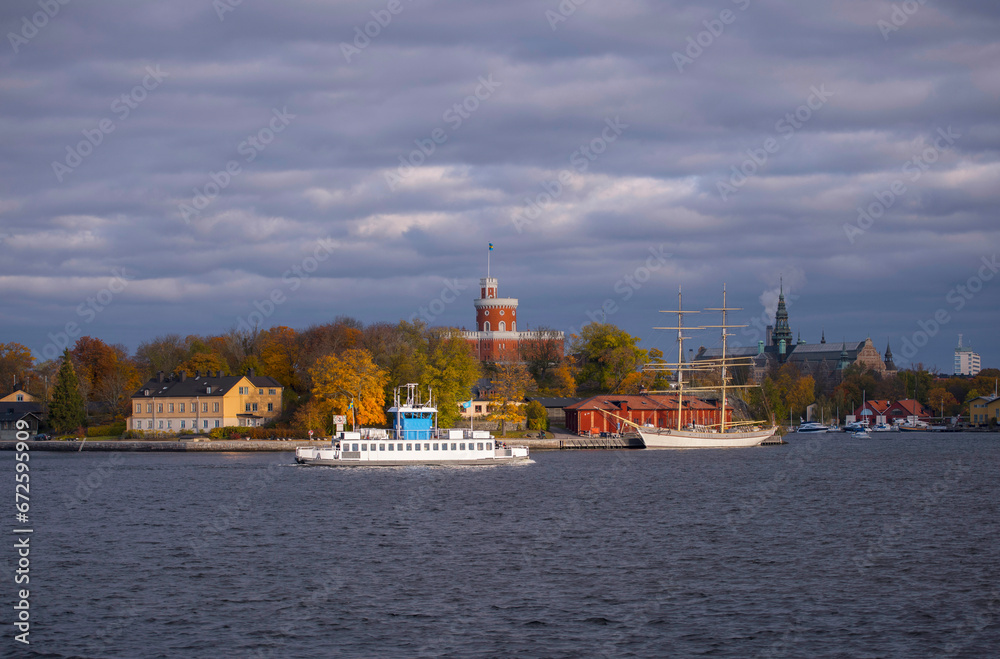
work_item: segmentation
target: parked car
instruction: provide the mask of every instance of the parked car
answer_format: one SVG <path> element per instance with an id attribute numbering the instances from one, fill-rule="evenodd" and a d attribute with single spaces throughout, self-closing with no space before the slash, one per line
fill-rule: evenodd
<path id="1" fill-rule="evenodd" d="M 51 439 L 51 435 L 43 433 L 40 433 L 35 435 L 34 440 L 37 441 L 44 441 L 49 440 Z"/>

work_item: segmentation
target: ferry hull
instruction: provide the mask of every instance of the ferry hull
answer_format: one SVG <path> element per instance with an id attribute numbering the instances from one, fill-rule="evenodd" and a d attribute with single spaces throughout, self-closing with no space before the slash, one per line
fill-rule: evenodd
<path id="1" fill-rule="evenodd" d="M 409 452 L 406 458 L 382 457 L 389 451 L 342 451 L 338 448 L 297 447 L 296 452 L 296 462 L 302 465 L 336 467 L 363 467 L 384 466 L 389 467 L 412 466 L 445 466 L 496 465 L 530 461 L 528 447 L 514 447 L 483 450 L 462 451 L 463 455 L 452 455 L 456 452 L 443 450 L 424 450 L 419 453 L 431 453 L 425 457 L 415 451 Z"/>
<path id="2" fill-rule="evenodd" d="M 529 462 L 529 456 L 518 456 L 520 457 L 456 460 L 364 460 L 324 459 L 296 459 L 299 464 L 314 466 L 341 467 L 373 467 L 377 466 L 388 467 L 423 466 L 485 466 Z"/>
<path id="3" fill-rule="evenodd" d="M 758 446 L 775 434 L 777 428 L 773 427 L 765 430 L 737 432 L 717 433 L 682 430 L 661 429 L 654 431 L 639 429 L 639 433 L 646 448 L 672 448 L 676 449 L 699 448 L 744 448 Z"/>

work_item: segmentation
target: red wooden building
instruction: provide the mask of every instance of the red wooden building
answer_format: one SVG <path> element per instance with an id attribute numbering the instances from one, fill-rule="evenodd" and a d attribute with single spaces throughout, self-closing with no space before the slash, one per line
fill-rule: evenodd
<path id="1" fill-rule="evenodd" d="M 602 432 L 626 432 L 630 429 L 617 417 L 621 417 L 639 425 L 651 425 L 657 427 L 676 427 L 678 411 L 676 395 L 609 395 L 605 394 L 591 397 L 564 408 L 566 428 L 574 433 L 595 434 Z M 721 416 L 721 405 L 716 401 L 708 401 L 685 396 L 682 406 L 681 424 L 719 425 Z M 726 409 L 726 423 L 732 422 L 732 409 Z"/>

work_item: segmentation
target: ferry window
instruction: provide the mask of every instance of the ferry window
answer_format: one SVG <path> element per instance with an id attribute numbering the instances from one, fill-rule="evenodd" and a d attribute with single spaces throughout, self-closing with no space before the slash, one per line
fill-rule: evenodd
<path id="1" fill-rule="evenodd" d="M 480 441 L 477 445 L 477 450 L 483 450 L 483 443 L 481 442 Z"/>
<path id="2" fill-rule="evenodd" d="M 379 451 L 385 451 L 385 444 L 379 444 Z M 391 443 L 390 445 L 390 450 L 391 448 Z"/>
<path id="3" fill-rule="evenodd" d="M 487 442 L 486 445 L 486 450 L 492 450 L 492 446 L 491 444 Z"/>
<path id="4" fill-rule="evenodd" d="M 451 443 L 451 450 L 456 450 L 456 443 Z"/>
<path id="5" fill-rule="evenodd" d="M 394 449 L 394 444 L 390 443 L 389 445 L 388 443 L 388 449 L 389 451 L 393 451 Z"/>
<path id="6" fill-rule="evenodd" d="M 352 451 L 356 451 L 355 452 L 359 451 L 359 446 L 357 443 L 353 443 L 352 446 Z"/>
<path id="7" fill-rule="evenodd" d="M 397 450 L 399 451 L 403 451 L 403 445 L 402 443 L 398 443 L 397 446 Z"/>
<path id="8" fill-rule="evenodd" d="M 368 449 L 367 444 L 361 444 L 361 451 L 367 451 Z"/>
<path id="9" fill-rule="evenodd" d="M 429 443 L 425 443 L 424 446 L 424 450 L 430 450 L 430 445 Z"/>
<path id="10" fill-rule="evenodd" d="M 433 450 L 437 451 L 439 449 L 439 445 L 438 443 L 434 443 L 433 446 Z"/>
<path id="11" fill-rule="evenodd" d="M 420 443 L 415 443 L 415 449 L 416 451 L 420 451 L 421 450 L 421 446 Z"/>
<path id="12" fill-rule="evenodd" d="M 465 448 L 465 443 L 460 443 L 460 450 L 462 450 L 464 451 L 466 447 Z"/>
<path id="13" fill-rule="evenodd" d="M 411 451 L 412 449 L 412 445 L 411 443 L 407 443 L 406 445 L 406 449 L 407 451 Z"/>

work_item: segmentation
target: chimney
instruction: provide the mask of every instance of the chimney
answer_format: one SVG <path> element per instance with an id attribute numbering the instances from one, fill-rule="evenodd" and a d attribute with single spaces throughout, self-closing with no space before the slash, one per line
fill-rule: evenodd
<path id="1" fill-rule="evenodd" d="M 254 370 L 253 368 L 249 368 L 247 371 L 247 377 L 254 377 Z"/>
<path id="2" fill-rule="evenodd" d="M 157 380 L 162 383 L 164 380 L 164 373 L 162 370 L 157 372 Z"/>
<path id="3" fill-rule="evenodd" d="M 765 331 L 765 345 L 772 345 L 772 341 L 773 325 L 767 325 Z"/>
<path id="4" fill-rule="evenodd" d="M 199 379 L 201 374 L 200 373 L 200 369 L 196 369 L 195 375 L 195 379 Z"/>
<path id="5" fill-rule="evenodd" d="M 185 382 L 187 377 L 186 371 L 183 370 L 179 372 L 179 381 L 181 382 Z"/>
<path id="6" fill-rule="evenodd" d="M 216 377 L 221 377 L 222 375 L 222 374 L 221 370 L 217 370 L 216 373 Z"/>

